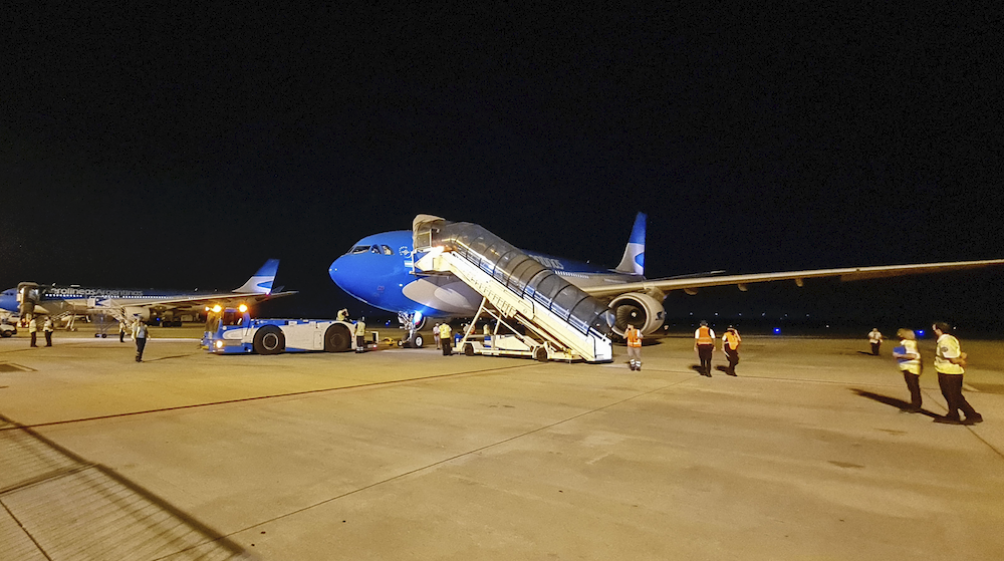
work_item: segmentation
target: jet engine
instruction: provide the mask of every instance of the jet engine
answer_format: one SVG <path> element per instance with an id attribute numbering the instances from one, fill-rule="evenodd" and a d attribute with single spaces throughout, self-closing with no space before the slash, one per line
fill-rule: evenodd
<path id="1" fill-rule="evenodd" d="M 645 335 L 655 332 L 663 325 L 665 318 L 665 311 L 661 302 L 645 293 L 635 292 L 620 295 L 612 300 L 609 305 L 615 316 L 615 323 L 612 331 L 619 336 L 623 337 L 628 325 L 633 325 Z"/>

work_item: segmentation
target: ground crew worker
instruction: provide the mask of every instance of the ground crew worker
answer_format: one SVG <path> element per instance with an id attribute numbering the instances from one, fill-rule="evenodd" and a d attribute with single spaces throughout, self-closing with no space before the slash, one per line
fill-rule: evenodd
<path id="1" fill-rule="evenodd" d="M 30 336 L 30 347 L 37 347 L 37 322 L 34 316 L 32 316 L 28 324 Z"/>
<path id="2" fill-rule="evenodd" d="M 873 329 L 868 335 L 869 340 L 871 347 L 872 355 L 878 356 L 880 346 L 883 340 L 883 336 L 878 330 L 877 328 L 873 328 Z"/>
<path id="3" fill-rule="evenodd" d="M 897 336 L 901 338 L 900 347 L 894 349 L 893 356 L 897 359 L 899 368 L 903 374 L 908 389 L 911 395 L 911 407 L 907 410 L 912 413 L 921 412 L 922 396 L 919 384 L 919 378 L 922 370 L 922 364 L 914 332 L 908 329 L 898 329 Z"/>
<path id="4" fill-rule="evenodd" d="M 439 327 L 440 340 L 443 356 L 450 356 L 452 353 L 452 331 L 448 323 L 444 322 Z"/>
<path id="5" fill-rule="evenodd" d="M 491 330 L 490 326 L 488 322 L 483 325 L 483 345 L 486 347 L 490 347 L 491 343 Z"/>
<path id="6" fill-rule="evenodd" d="M 124 338 L 126 330 L 127 325 L 124 319 L 119 320 L 119 329 L 120 343 L 124 342 Z"/>
<path id="7" fill-rule="evenodd" d="M 347 309 L 342 309 L 337 312 L 336 320 L 340 321 L 347 321 L 349 316 Z"/>
<path id="8" fill-rule="evenodd" d="M 441 349 L 441 340 L 440 329 L 440 325 L 438 322 L 433 325 L 433 335 L 437 350 Z"/>
<path id="9" fill-rule="evenodd" d="M 722 346 L 729 364 L 726 369 L 726 373 L 731 376 L 738 376 L 735 372 L 735 367 L 739 361 L 739 348 L 741 344 L 741 337 L 735 327 L 730 325 L 722 338 Z"/>
<path id="10" fill-rule="evenodd" d="M 138 319 L 133 331 L 133 336 L 136 346 L 137 353 L 135 358 L 136 362 L 142 362 L 142 357 L 149 334 L 148 326 L 146 324 L 142 319 Z"/>
<path id="11" fill-rule="evenodd" d="M 702 320 L 699 327 L 695 332 L 695 350 L 698 354 L 701 363 L 700 372 L 702 376 L 711 377 L 711 365 L 715 344 L 714 344 L 716 336 L 714 332 L 708 325 L 707 321 Z"/>
<path id="12" fill-rule="evenodd" d="M 356 352 L 361 352 L 365 351 L 365 332 L 366 326 L 365 321 L 365 317 L 361 317 L 355 324 L 356 348 Z"/>
<path id="13" fill-rule="evenodd" d="M 47 316 L 43 325 L 43 330 L 46 341 L 46 347 L 52 347 L 53 322 L 50 316 Z"/>
<path id="14" fill-rule="evenodd" d="M 641 348 L 643 335 L 637 327 L 629 324 L 625 332 L 625 336 L 627 343 L 629 362 L 629 368 L 633 371 L 640 371 L 642 363 L 641 360 Z"/>
<path id="15" fill-rule="evenodd" d="M 948 412 L 943 418 L 935 418 L 935 422 L 939 422 L 951 424 L 974 424 L 982 422 L 983 418 L 968 402 L 962 393 L 965 360 L 967 355 L 962 352 L 959 341 L 950 334 L 951 328 L 947 323 L 939 322 L 932 326 L 935 333 L 938 337 L 936 345 L 935 368 L 938 373 L 939 386 L 948 406 Z M 965 413 L 964 421 L 960 420 L 959 410 Z"/>

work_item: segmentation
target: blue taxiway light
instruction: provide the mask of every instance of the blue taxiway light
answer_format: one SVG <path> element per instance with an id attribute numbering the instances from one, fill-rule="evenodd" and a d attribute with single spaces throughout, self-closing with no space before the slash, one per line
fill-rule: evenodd
<path id="1" fill-rule="evenodd" d="M 779 328 L 775 328 L 774 327 L 773 332 L 775 335 L 779 335 L 781 333 L 781 329 Z"/>

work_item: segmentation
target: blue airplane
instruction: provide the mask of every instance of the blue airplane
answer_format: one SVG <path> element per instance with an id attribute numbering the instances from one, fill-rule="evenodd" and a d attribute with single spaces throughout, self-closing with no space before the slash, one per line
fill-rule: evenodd
<path id="1" fill-rule="evenodd" d="M 622 337 L 629 323 L 648 335 L 660 329 L 665 319 L 663 300 L 668 292 L 679 289 L 691 294 L 704 287 L 733 285 L 746 292 L 748 284 L 792 279 L 800 287 L 808 278 L 837 277 L 844 281 L 958 270 L 1004 264 L 1004 259 L 905 265 L 862 267 L 731 275 L 716 271 L 655 279 L 644 278 L 646 214 L 638 212 L 619 265 L 611 270 L 534 251 L 521 250 L 529 256 L 589 294 L 607 303 L 614 313 L 613 333 Z M 403 324 L 421 328 L 427 318 L 470 317 L 477 313 L 483 297 L 453 275 L 424 275 L 414 273 L 413 264 L 423 256 L 414 252 L 412 230 L 398 230 L 363 237 L 330 265 L 329 274 L 334 283 L 350 295 L 376 308 L 396 313 Z"/>
<path id="2" fill-rule="evenodd" d="M 273 284 L 279 263 L 279 259 L 269 259 L 245 284 L 231 292 L 211 293 L 192 291 L 185 292 L 151 289 L 147 290 L 51 285 L 42 285 L 32 282 L 22 282 L 15 288 L 11 288 L 0 293 L 0 310 L 14 313 L 19 312 L 23 318 L 30 314 L 59 316 L 90 315 L 103 315 L 121 319 L 131 319 L 140 318 L 148 321 L 153 317 L 160 317 L 168 311 L 177 325 L 180 312 L 218 303 L 225 306 L 235 306 L 241 303 L 251 304 L 267 299 L 295 294 L 295 291 L 282 292 L 282 286 L 273 291 Z"/>

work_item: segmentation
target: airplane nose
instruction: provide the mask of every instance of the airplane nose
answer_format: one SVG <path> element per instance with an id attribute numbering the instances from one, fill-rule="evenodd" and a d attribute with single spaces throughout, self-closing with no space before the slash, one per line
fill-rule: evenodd
<path id="1" fill-rule="evenodd" d="M 0 294 L 0 309 L 12 312 L 16 312 L 18 307 L 17 306 L 16 298 L 13 294 L 9 294 L 5 292 L 6 293 Z"/>
<path id="2" fill-rule="evenodd" d="M 347 285 L 350 278 L 345 271 L 345 259 L 344 256 L 336 259 L 329 268 L 329 276 L 335 284 L 344 290 L 351 293 Z"/>

